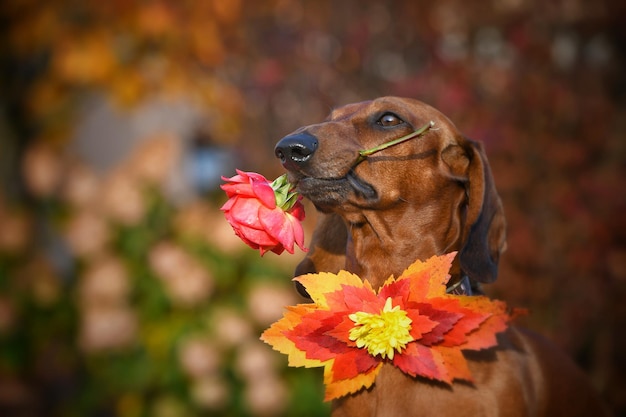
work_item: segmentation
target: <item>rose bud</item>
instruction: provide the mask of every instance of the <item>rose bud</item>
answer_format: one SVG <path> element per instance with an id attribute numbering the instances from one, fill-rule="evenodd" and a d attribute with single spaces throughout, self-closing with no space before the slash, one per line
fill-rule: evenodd
<path id="1" fill-rule="evenodd" d="M 236 234 L 249 246 L 260 251 L 262 256 L 268 250 L 280 255 L 285 249 L 290 253 L 294 253 L 294 243 L 304 251 L 308 251 L 304 246 L 304 234 L 301 222 L 305 218 L 304 207 L 300 201 L 302 197 L 293 190 L 285 174 L 270 183 L 264 176 L 256 173 L 237 170 L 237 175 L 230 178 L 222 177 L 228 183 L 220 186 L 226 193 L 229 199 L 221 208 Z"/>

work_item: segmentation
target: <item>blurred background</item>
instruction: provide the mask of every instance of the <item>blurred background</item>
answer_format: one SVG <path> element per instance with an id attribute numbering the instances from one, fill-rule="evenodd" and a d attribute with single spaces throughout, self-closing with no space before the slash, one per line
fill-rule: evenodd
<path id="1" fill-rule="evenodd" d="M 549 337 L 582 366 L 618 415 L 626 415 L 626 179 L 626 3 L 618 0 L 495 0 L 489 1 L 253 0 L 108 0 L 4 0 L 0 6 L 0 410 L 2 416 L 319 416 L 328 414 L 319 370 L 286 368 L 286 359 L 257 340 L 262 331 L 282 314 L 282 306 L 299 302 L 289 278 L 302 254 L 260 257 L 236 238 L 221 214 L 220 175 L 232 176 L 236 167 L 273 178 L 283 172 L 273 155 L 274 142 L 300 125 L 318 122 L 335 106 L 385 95 L 414 96 L 446 113 L 464 133 L 485 144 L 509 223 L 508 250 L 502 260 L 499 281 L 486 290 L 513 305 L 532 310 L 523 323 Z M 308 206 L 307 237 L 316 217 Z"/>

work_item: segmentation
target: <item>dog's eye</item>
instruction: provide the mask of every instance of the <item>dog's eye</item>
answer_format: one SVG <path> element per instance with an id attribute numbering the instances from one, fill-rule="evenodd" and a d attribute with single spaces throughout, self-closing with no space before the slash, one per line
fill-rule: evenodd
<path id="1" fill-rule="evenodd" d="M 384 127 L 388 127 L 398 125 L 402 123 L 404 123 L 404 121 L 394 114 L 390 113 L 386 113 L 376 122 L 380 125 Z"/>

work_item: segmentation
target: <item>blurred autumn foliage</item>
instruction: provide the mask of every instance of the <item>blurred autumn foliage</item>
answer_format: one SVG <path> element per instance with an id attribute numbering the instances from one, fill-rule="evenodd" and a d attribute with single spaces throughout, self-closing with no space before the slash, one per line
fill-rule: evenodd
<path id="1" fill-rule="evenodd" d="M 525 324 L 549 336 L 580 363 L 619 415 L 626 415 L 626 219 L 626 81 L 625 6 L 619 0 L 542 2 L 534 0 L 475 1 L 274 0 L 140 1 L 5 0 L 1 3 L 0 110 L 0 414 L 22 416 L 325 415 L 320 376 L 312 370 L 291 369 L 257 337 L 296 296 L 289 280 L 296 256 L 259 258 L 236 239 L 218 209 L 222 197 L 215 192 L 221 174 L 231 176 L 236 166 L 273 177 L 282 172 L 271 151 L 276 140 L 299 126 L 322 120 L 333 106 L 389 94 L 419 98 L 442 110 L 467 136 L 484 141 L 509 223 L 508 251 L 502 259 L 499 281 L 486 290 L 513 305 L 531 308 Z"/>

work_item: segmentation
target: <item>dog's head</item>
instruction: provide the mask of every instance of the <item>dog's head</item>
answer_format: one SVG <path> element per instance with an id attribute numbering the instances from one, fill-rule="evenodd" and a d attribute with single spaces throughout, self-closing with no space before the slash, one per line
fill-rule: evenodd
<path id="1" fill-rule="evenodd" d="M 297 269 L 296 274 L 337 270 L 345 267 L 346 246 L 354 244 L 348 231 L 365 223 L 372 226 L 381 244 L 395 244 L 401 248 L 397 256 L 403 256 L 402 246 L 421 248 L 416 253 L 423 257 L 458 250 L 461 270 L 473 280 L 479 282 L 490 282 L 496 279 L 498 259 L 505 246 L 505 224 L 503 212 L 481 144 L 466 139 L 443 114 L 422 102 L 394 97 L 385 97 L 371 101 L 352 104 L 334 110 L 324 122 L 300 128 L 277 143 L 275 151 L 299 192 L 310 200 L 323 213 L 312 239 L 310 252 Z M 431 122 L 435 123 L 433 127 L 421 136 L 386 149 L 361 160 L 359 151 L 377 146 L 411 133 Z"/>

